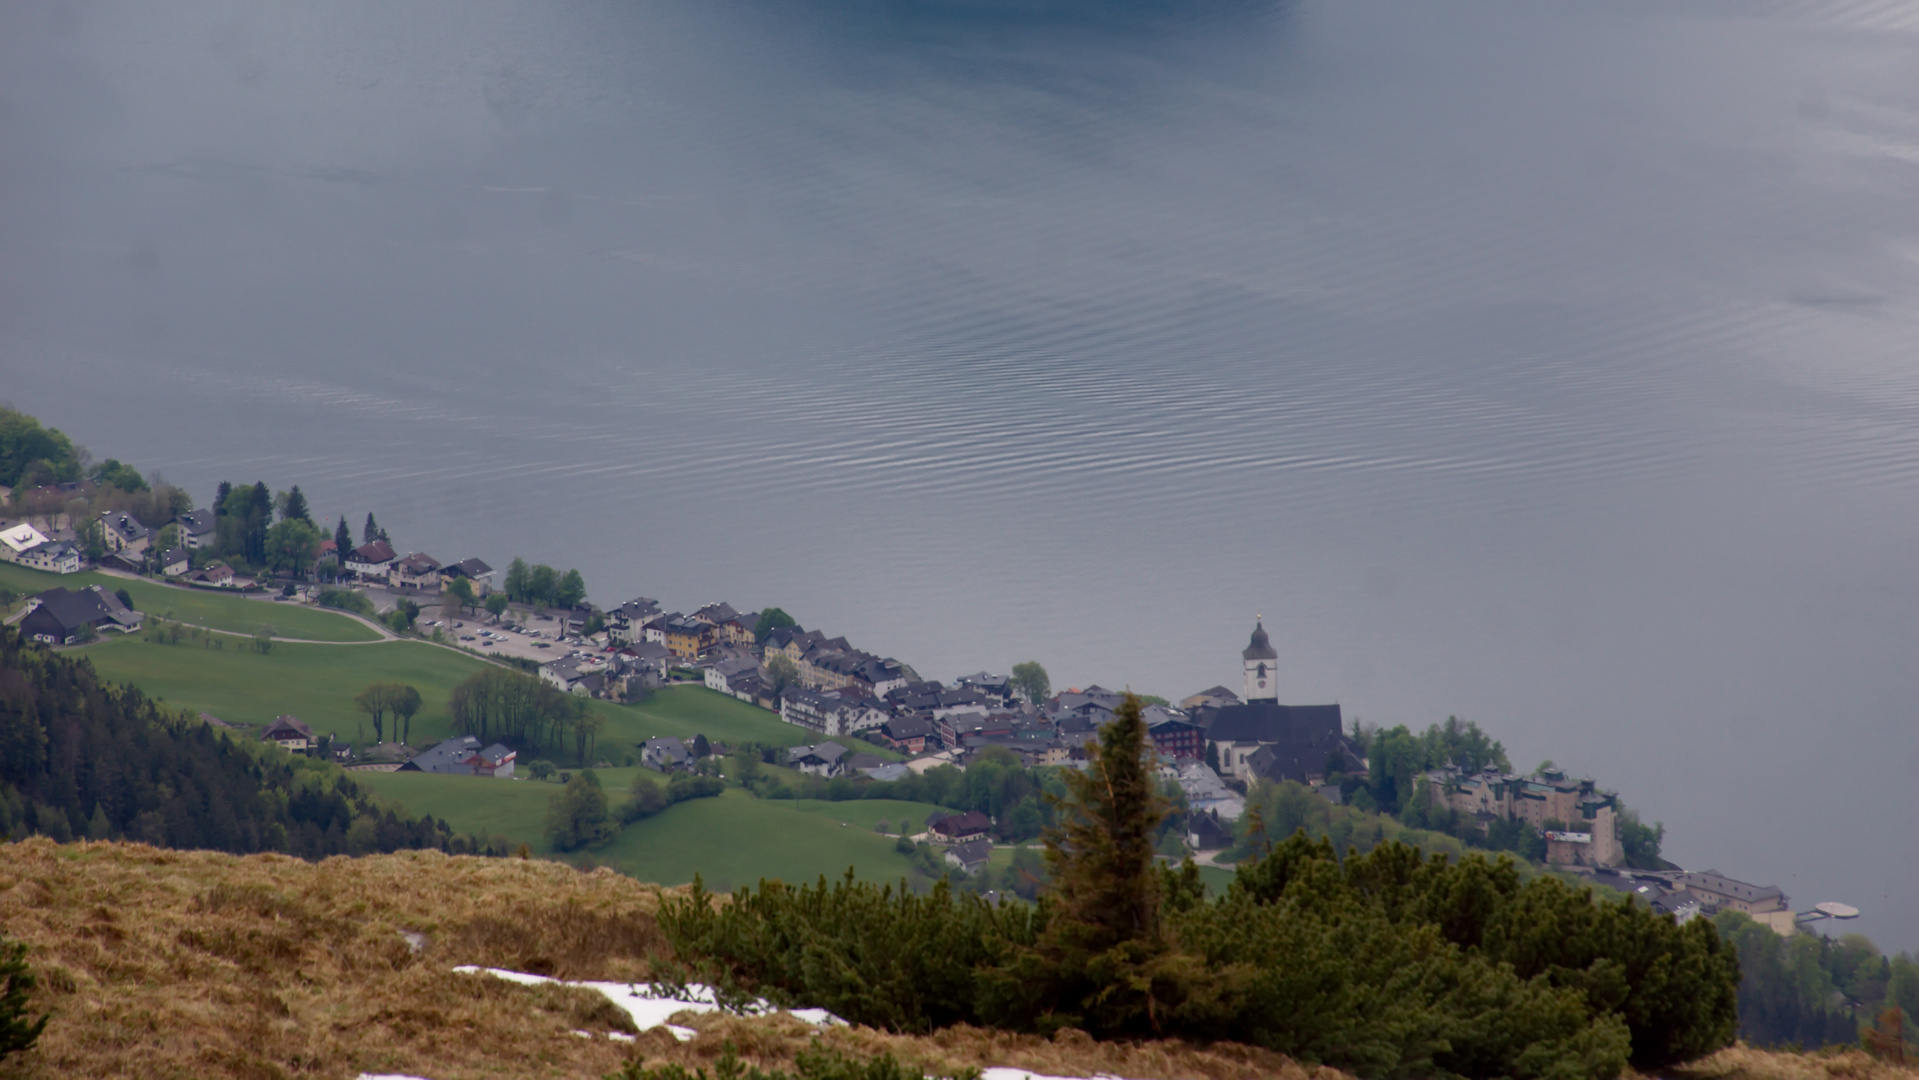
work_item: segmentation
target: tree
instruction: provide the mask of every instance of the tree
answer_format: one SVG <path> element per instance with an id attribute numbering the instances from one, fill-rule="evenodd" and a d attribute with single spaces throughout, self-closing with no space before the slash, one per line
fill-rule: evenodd
<path id="1" fill-rule="evenodd" d="M 771 633 L 778 629 L 797 626 L 796 621 L 787 612 L 777 607 L 769 607 L 763 610 L 754 630 L 755 641 L 764 642 Z"/>
<path id="2" fill-rule="evenodd" d="M 149 490 L 149 485 L 136 468 L 112 458 L 109 458 L 93 467 L 89 477 L 102 487 L 111 486 L 130 493 Z"/>
<path id="3" fill-rule="evenodd" d="M 530 567 L 523 558 L 515 557 L 511 562 L 503 581 L 503 590 L 510 599 L 521 600 L 526 599 Z"/>
<path id="4" fill-rule="evenodd" d="M 541 607 L 551 606 L 555 603 L 559 578 L 557 572 L 550 566 L 543 564 L 536 564 L 530 569 L 526 586 L 526 599 Z"/>
<path id="5" fill-rule="evenodd" d="M 78 479 L 79 463 L 77 449 L 69 438 L 57 429 L 45 428 L 32 416 L 9 407 L 0 406 L 0 487 L 38 486 L 23 483 L 23 478 L 36 480 L 40 483 Z M 31 466 L 38 466 L 38 476 L 27 476 Z"/>
<path id="6" fill-rule="evenodd" d="M 797 663 L 783 653 L 777 653 L 771 658 L 765 664 L 769 688 L 773 695 L 776 699 L 784 689 L 798 682 L 800 673 Z"/>
<path id="7" fill-rule="evenodd" d="M 267 529 L 262 548 L 263 562 L 273 570 L 289 572 L 296 577 L 306 577 L 318 553 L 322 535 L 311 522 L 297 517 L 287 517 Z"/>
<path id="8" fill-rule="evenodd" d="M 505 592 L 496 592 L 488 595 L 484 602 L 485 610 L 494 617 L 496 623 L 510 606 L 510 598 Z"/>
<path id="9" fill-rule="evenodd" d="M 386 714 L 394 706 L 393 695 L 396 684 L 389 682 L 377 682 L 367 686 L 354 699 L 355 706 L 367 714 L 373 725 L 376 743 L 384 741 L 384 722 Z"/>
<path id="10" fill-rule="evenodd" d="M 543 781 L 554 774 L 556 769 L 552 762 L 544 759 L 536 759 L 528 767 L 529 772 L 536 780 Z"/>
<path id="11" fill-rule="evenodd" d="M 266 655 L 271 652 L 274 642 L 274 628 L 270 625 L 263 625 L 256 630 L 252 640 L 252 648 L 261 655 Z"/>
<path id="12" fill-rule="evenodd" d="M 556 606 L 566 609 L 575 609 L 585 600 L 586 592 L 582 576 L 577 569 L 570 569 L 557 581 L 553 597 Z"/>
<path id="13" fill-rule="evenodd" d="M 234 487 L 230 481 L 223 480 L 218 485 L 213 506 L 216 517 L 226 514 L 226 502 L 232 493 Z"/>
<path id="14" fill-rule="evenodd" d="M 1042 703 L 1051 696 L 1050 679 L 1045 669 L 1036 661 L 1027 661 L 1013 665 L 1009 685 L 1019 694 L 1035 705 Z"/>
<path id="15" fill-rule="evenodd" d="M 309 526 L 313 524 L 307 501 L 299 486 L 295 483 L 290 490 L 286 504 L 282 514 L 283 520 L 296 520 L 305 521 Z"/>
<path id="16" fill-rule="evenodd" d="M 1181 971 L 1191 961 L 1171 951 L 1160 924 L 1162 881 L 1154 860 L 1157 829 L 1167 812 L 1148 761 L 1151 749 L 1140 699 L 1129 692 L 1100 734 L 1098 752 L 1085 771 L 1065 770 L 1066 796 L 1059 804 L 1056 826 L 1045 835 L 1046 862 L 1052 877 L 1049 917 L 1035 948 L 992 973 L 1003 994 L 1028 995 L 1036 1014 L 1101 1033 L 1158 1032 L 1180 994 Z"/>
<path id="17" fill-rule="evenodd" d="M 422 706 L 422 698 L 417 689 L 410 685 L 401 684 L 391 696 L 388 703 L 395 716 L 396 733 L 400 736 L 398 742 L 405 743 L 410 740 L 410 721 L 418 712 Z"/>
<path id="18" fill-rule="evenodd" d="M 362 544 L 370 544 L 382 538 L 384 531 L 377 524 L 373 513 L 369 511 L 362 529 Z"/>
<path id="19" fill-rule="evenodd" d="M 466 577 L 454 578 L 447 590 L 448 595 L 457 602 L 462 609 L 469 609 L 475 606 L 477 602 L 471 583 Z"/>
<path id="20" fill-rule="evenodd" d="M 617 830 L 609 815 L 607 798 L 596 776 L 588 769 L 572 777 L 563 791 L 551 798 L 545 824 L 545 835 L 551 846 L 560 851 L 571 851 L 610 839 Z"/>
<path id="21" fill-rule="evenodd" d="M 584 698 L 572 697 L 578 705 L 569 720 L 575 742 L 576 755 L 583 769 L 591 767 L 591 753 L 596 747 L 597 735 L 605 728 L 606 718 L 590 711 Z"/>
<path id="22" fill-rule="evenodd" d="M 37 981 L 25 959 L 26 949 L 23 944 L 0 939 L 0 1062 L 15 1053 L 31 1048 L 45 1028 L 49 1017 L 45 1013 L 37 1019 L 32 1018 L 29 1003 Z"/>
<path id="23" fill-rule="evenodd" d="M 344 513 L 339 518 L 333 537 L 335 544 L 337 558 L 343 561 L 352 549 L 351 534 Z"/>

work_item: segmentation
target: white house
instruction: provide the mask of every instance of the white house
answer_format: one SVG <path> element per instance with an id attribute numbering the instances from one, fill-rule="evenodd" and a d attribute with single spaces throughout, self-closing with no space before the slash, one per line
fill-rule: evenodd
<path id="1" fill-rule="evenodd" d="M 387 541 L 378 540 L 354 549 L 345 556 L 344 567 L 348 572 L 364 578 L 387 577 L 389 567 L 397 560 L 396 553 Z"/>
<path id="2" fill-rule="evenodd" d="M 48 538 L 29 524 L 23 523 L 0 532 L 0 557 L 10 561 L 19 561 L 21 555 L 26 551 L 48 542 Z"/>

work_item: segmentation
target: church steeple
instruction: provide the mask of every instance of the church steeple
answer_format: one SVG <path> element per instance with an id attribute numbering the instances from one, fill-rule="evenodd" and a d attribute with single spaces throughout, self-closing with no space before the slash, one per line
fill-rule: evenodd
<path id="1" fill-rule="evenodd" d="M 1244 701 L 1277 701 L 1277 690 L 1276 653 L 1263 627 L 1263 616 L 1258 618 L 1248 646 L 1242 653 L 1244 673 Z"/>

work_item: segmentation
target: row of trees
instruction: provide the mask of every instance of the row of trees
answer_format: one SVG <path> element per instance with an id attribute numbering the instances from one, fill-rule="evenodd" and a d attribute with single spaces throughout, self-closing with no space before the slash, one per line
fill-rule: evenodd
<path id="1" fill-rule="evenodd" d="M 410 740 L 410 721 L 422 706 L 423 700 L 418 690 L 412 686 L 395 681 L 383 681 L 370 684 L 354 698 L 355 706 L 367 714 L 373 726 L 376 742 L 385 741 L 385 720 L 389 712 L 393 717 L 396 739 L 401 744 Z"/>
<path id="2" fill-rule="evenodd" d="M 503 583 L 503 590 L 512 601 L 546 607 L 569 609 L 578 607 L 586 599 L 586 588 L 579 570 L 570 569 L 562 573 L 544 564 L 531 564 L 516 556 L 510 564 Z"/>
<path id="3" fill-rule="evenodd" d="M 448 704 L 455 730 L 488 741 L 500 740 L 528 753 L 549 750 L 557 752 L 570 747 L 583 768 L 591 762 L 606 720 L 589 709 L 586 697 L 564 693 L 539 678 L 517 671 L 489 666 L 455 686 Z"/>

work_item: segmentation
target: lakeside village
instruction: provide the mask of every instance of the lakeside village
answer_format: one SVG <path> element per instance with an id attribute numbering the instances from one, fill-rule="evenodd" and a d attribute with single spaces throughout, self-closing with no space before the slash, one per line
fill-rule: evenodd
<path id="1" fill-rule="evenodd" d="M 423 637 L 537 670 L 541 680 L 566 693 L 629 702 L 660 685 L 691 680 L 772 713 L 817 739 L 785 751 L 788 765 L 808 775 L 889 783 L 943 764 L 959 769 L 994 747 L 1032 767 L 1084 767 L 1088 744 L 1112 718 L 1124 695 L 1096 686 L 1053 693 L 1037 664 L 1012 676 L 980 672 L 945 683 L 920 678 L 909 666 L 796 624 L 781 611 L 741 612 L 723 602 L 681 614 L 643 596 L 606 610 L 585 602 L 581 585 L 556 606 L 518 603 L 492 583 L 496 571 L 477 557 L 445 564 L 420 551 L 401 556 L 369 515 L 361 544 L 341 554 L 337 538 L 321 541 L 312 578 L 328 585 L 242 576 L 217 557 L 220 524 L 212 510 L 181 510 L 161 528 L 150 527 L 126 511 L 105 511 L 94 521 L 78 519 L 79 484 L 60 484 L 8 502 L 70 507 L 0 524 L 0 560 L 60 575 L 93 568 L 112 575 L 154 577 L 183 587 L 261 593 L 280 601 L 314 603 L 345 585 L 367 598 L 364 613 L 401 632 L 437 603 L 447 616 L 424 623 Z M 1241 656 L 1242 687 L 1214 686 L 1175 703 L 1149 703 L 1145 715 L 1163 779 L 1178 786 L 1189 808 L 1186 845 L 1206 861 L 1234 844 L 1253 784 L 1292 781 L 1337 805 L 1370 770 L 1360 726 L 1346 730 L 1340 705 L 1284 705 L 1278 701 L 1277 651 L 1260 621 Z M 1684 921 L 1730 909 L 1788 936 L 1803 922 L 1779 887 L 1751 885 L 1717 872 L 1627 867 L 1618 794 L 1549 766 L 1522 776 L 1491 765 L 1469 771 L 1452 765 L 1414 777 L 1415 798 L 1431 811 L 1462 815 L 1482 829 L 1523 826 L 1544 839 L 1544 862 L 1644 900 Z M 96 586 L 42 591 L 10 619 L 28 636 L 53 646 L 81 644 L 106 632 L 137 633 L 145 617 L 113 591 Z M 385 742 L 360 754 L 329 740 L 330 754 L 350 770 L 399 770 L 515 778 L 516 752 L 458 735 L 423 751 Z M 930 818 L 923 839 L 941 846 L 947 865 L 969 874 L 987 865 L 992 819 L 971 811 Z M 653 738 L 639 748 L 639 764 L 664 773 L 694 769 L 696 749 L 677 738 Z M 289 714 L 268 725 L 260 736 L 296 753 L 318 752 L 323 741 Z M 883 744 L 909 759 L 891 763 L 859 748 Z"/>

